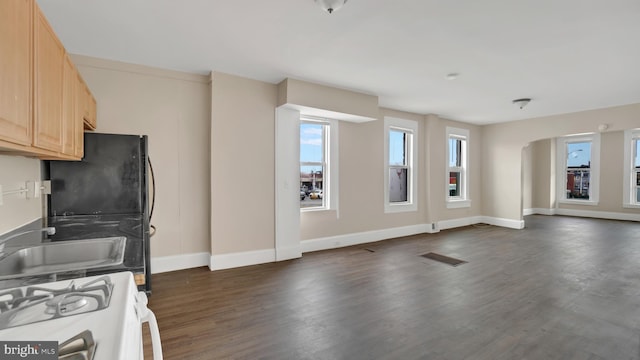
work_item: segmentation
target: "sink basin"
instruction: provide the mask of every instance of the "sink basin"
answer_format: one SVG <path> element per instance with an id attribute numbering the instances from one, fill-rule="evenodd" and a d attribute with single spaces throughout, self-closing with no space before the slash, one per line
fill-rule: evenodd
<path id="1" fill-rule="evenodd" d="M 19 277 L 43 275 L 69 271 L 74 271 L 108 267 L 122 264 L 123 260 L 126 237 L 109 237 L 95 239 L 52 242 L 19 249 L 0 258 L 0 281 Z"/>

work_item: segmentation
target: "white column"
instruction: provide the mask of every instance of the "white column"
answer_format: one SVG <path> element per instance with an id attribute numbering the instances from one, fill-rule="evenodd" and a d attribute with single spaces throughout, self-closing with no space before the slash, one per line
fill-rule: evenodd
<path id="1" fill-rule="evenodd" d="M 299 111 L 280 106 L 276 110 L 275 157 L 276 173 L 275 186 L 276 206 L 275 217 L 275 239 L 276 261 L 285 260 L 302 257 L 300 242 L 300 207 L 299 190 L 300 186 L 299 173 L 299 146 L 300 132 L 299 128 L 300 118 Z"/>

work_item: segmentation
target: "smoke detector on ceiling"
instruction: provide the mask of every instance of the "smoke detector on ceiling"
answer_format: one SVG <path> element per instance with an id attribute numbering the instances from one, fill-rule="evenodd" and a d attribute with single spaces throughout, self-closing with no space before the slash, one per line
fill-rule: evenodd
<path id="1" fill-rule="evenodd" d="M 330 14 L 340 9 L 348 0 L 314 0 L 322 9 Z"/>
<path id="2" fill-rule="evenodd" d="M 519 107 L 521 109 L 522 109 L 532 100 L 529 98 L 519 98 L 521 99 L 516 99 L 512 101 L 512 103 Z"/>

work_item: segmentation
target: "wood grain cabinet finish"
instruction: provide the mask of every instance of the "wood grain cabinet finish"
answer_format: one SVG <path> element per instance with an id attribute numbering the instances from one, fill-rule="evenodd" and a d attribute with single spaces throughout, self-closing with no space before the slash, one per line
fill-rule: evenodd
<path id="1" fill-rule="evenodd" d="M 83 157 L 84 147 L 84 121 L 82 115 L 83 103 L 82 105 L 81 101 L 84 91 L 82 85 L 84 84 L 81 77 L 76 69 L 74 72 L 75 78 L 75 92 L 74 96 L 75 101 L 74 105 L 75 117 L 74 115 L 76 129 L 74 132 L 75 136 L 74 149 L 74 158 L 80 159 Z"/>
<path id="2" fill-rule="evenodd" d="M 30 147 L 32 139 L 31 93 L 32 73 L 32 39 L 33 0 L 13 0 L 11 1 L 0 1 L 0 140 Z"/>
<path id="3" fill-rule="evenodd" d="M 97 125 L 97 106 L 96 101 L 85 82 L 81 78 L 81 87 L 80 91 L 81 93 L 80 97 L 82 113 L 82 117 L 84 124 L 84 128 L 91 130 L 95 130 Z"/>
<path id="4" fill-rule="evenodd" d="M 65 51 L 63 46 L 55 34 L 41 11 L 37 7 L 34 43 L 35 52 L 34 71 L 35 80 L 34 85 L 34 137 L 33 146 L 56 152 L 63 152 L 63 123 L 62 119 L 63 93 L 63 74 Z"/>
<path id="5" fill-rule="evenodd" d="M 92 130 L 96 129 L 96 101 L 42 12 L 34 0 L 0 0 L 0 153 L 37 157 L 47 159 L 80 160 L 83 155 L 83 135 L 85 127 Z"/>
<path id="6" fill-rule="evenodd" d="M 62 98 L 63 102 L 62 113 L 63 137 L 63 154 L 71 156 L 74 158 L 81 158 L 83 153 L 83 121 L 79 109 L 80 83 L 79 76 L 75 67 L 68 55 L 66 55 L 64 60 L 63 75 L 63 87 Z"/>

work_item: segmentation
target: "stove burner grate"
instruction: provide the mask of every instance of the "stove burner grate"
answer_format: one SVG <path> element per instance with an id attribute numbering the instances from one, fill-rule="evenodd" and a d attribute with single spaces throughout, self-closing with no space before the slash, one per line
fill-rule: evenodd
<path id="1" fill-rule="evenodd" d="M 103 276 L 77 287 L 74 280 L 66 288 L 58 289 L 39 286 L 33 286 L 22 289 L 14 289 L 0 293 L 0 329 L 23 325 L 36 322 L 100 310 L 108 307 L 113 289 L 113 284 L 108 276 Z"/>

